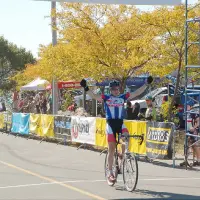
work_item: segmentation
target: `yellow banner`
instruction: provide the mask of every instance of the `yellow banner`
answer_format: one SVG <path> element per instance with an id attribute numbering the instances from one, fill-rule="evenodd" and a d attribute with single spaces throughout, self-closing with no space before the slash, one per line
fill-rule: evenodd
<path id="1" fill-rule="evenodd" d="M 2 112 L 0 115 L 0 129 L 4 129 L 4 114 Z"/>
<path id="2" fill-rule="evenodd" d="M 129 151 L 135 153 L 139 154 L 146 155 L 146 125 L 147 123 L 143 121 L 125 121 L 125 125 L 127 128 L 130 134 L 131 135 L 135 135 L 135 138 L 130 138 L 129 149 Z"/>
<path id="3" fill-rule="evenodd" d="M 54 116 L 50 115 L 41 115 L 40 122 L 39 135 L 41 136 L 50 137 L 54 137 Z"/>
<path id="4" fill-rule="evenodd" d="M 125 120 L 124 122 L 130 134 L 131 135 L 135 135 L 135 138 L 130 138 L 129 147 L 129 151 L 132 152 L 139 154 L 146 154 L 146 122 L 138 121 L 127 121 Z M 101 147 L 107 147 L 106 128 L 106 119 L 98 118 L 96 120 L 96 134 L 95 145 Z"/>
<path id="5" fill-rule="evenodd" d="M 168 153 L 168 151 L 164 149 L 148 148 L 145 149 L 147 149 L 147 153 L 158 154 L 163 155 L 167 155 Z"/>
<path id="6" fill-rule="evenodd" d="M 41 115 L 39 114 L 30 114 L 30 124 L 29 129 L 30 127 L 30 133 L 33 133 L 39 135 L 39 129 L 40 125 Z"/>
<path id="7" fill-rule="evenodd" d="M 106 129 L 106 119 L 100 118 L 96 118 L 96 132 L 95 141 L 95 145 L 101 147 L 107 147 Z"/>

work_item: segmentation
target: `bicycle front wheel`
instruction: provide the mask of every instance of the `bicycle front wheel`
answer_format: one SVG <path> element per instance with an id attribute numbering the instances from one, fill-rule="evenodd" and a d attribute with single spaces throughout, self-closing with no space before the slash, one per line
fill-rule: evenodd
<path id="1" fill-rule="evenodd" d="M 132 192 L 136 188 L 138 180 L 138 165 L 137 160 L 135 156 L 129 155 L 127 158 L 126 156 L 123 162 L 123 179 L 125 187 L 128 190 L 126 191 Z"/>

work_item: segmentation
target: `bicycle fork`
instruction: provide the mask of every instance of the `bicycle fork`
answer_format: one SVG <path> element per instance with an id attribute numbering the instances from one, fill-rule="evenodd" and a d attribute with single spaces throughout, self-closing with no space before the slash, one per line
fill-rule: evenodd
<path id="1" fill-rule="evenodd" d="M 125 138 L 125 156 L 128 152 L 129 146 L 129 142 L 128 138 Z"/>

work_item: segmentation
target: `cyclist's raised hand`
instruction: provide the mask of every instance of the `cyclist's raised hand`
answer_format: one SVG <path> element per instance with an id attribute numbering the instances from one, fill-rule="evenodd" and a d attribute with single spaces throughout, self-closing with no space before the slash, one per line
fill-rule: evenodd
<path id="1" fill-rule="evenodd" d="M 153 77 L 151 76 L 150 75 L 147 79 L 147 84 L 151 84 L 153 81 Z"/>
<path id="2" fill-rule="evenodd" d="M 85 79 L 82 79 L 80 83 L 81 86 L 85 88 L 87 85 L 87 83 Z"/>
<path id="3" fill-rule="evenodd" d="M 80 85 L 85 89 L 83 90 L 88 91 L 89 89 L 87 85 L 87 83 L 85 79 L 82 79 L 80 83 Z"/>

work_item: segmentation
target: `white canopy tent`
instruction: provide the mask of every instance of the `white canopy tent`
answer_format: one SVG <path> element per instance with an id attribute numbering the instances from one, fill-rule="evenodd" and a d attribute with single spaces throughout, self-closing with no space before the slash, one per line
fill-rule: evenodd
<path id="1" fill-rule="evenodd" d="M 36 79 L 24 86 L 22 86 L 20 90 L 25 91 L 31 91 L 42 90 L 46 90 L 47 85 L 51 84 L 46 80 L 42 79 L 39 77 Z"/>

